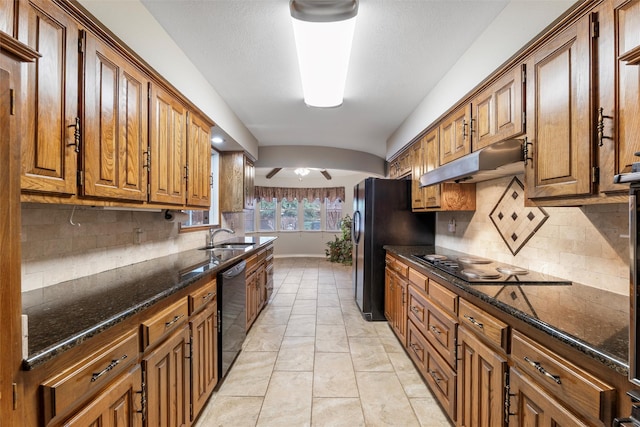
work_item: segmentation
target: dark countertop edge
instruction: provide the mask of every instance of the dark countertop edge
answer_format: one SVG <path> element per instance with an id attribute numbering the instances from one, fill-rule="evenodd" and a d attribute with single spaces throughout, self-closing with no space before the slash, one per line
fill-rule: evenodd
<path id="1" fill-rule="evenodd" d="M 424 269 L 466 293 L 472 295 L 493 306 L 499 309 L 506 314 L 522 321 L 549 335 L 553 338 L 566 344 L 595 360 L 623 375 L 627 376 L 629 367 L 627 362 L 621 360 L 614 356 L 604 352 L 575 337 L 560 330 L 547 323 L 538 320 L 514 308 L 509 306 L 482 292 L 466 284 L 461 280 L 442 271 L 430 268 L 425 265 L 416 263 L 415 261 L 401 252 L 402 249 L 406 250 L 409 247 L 386 245 L 382 248 L 391 252 L 414 265 Z"/>
<path id="2" fill-rule="evenodd" d="M 238 255 L 217 265 L 213 268 L 189 277 L 178 284 L 136 305 L 125 311 L 118 313 L 94 326 L 77 333 L 62 341 L 46 348 L 36 353 L 30 355 L 22 361 L 22 369 L 28 371 L 34 369 L 67 350 L 82 343 L 88 339 L 140 312 L 171 295 L 189 286 L 205 276 L 215 274 L 222 270 L 232 266 L 242 259 L 246 258 L 276 240 L 277 237 L 270 238 L 266 237 L 262 237 L 259 239 L 269 239 L 256 246 L 251 250 Z"/>

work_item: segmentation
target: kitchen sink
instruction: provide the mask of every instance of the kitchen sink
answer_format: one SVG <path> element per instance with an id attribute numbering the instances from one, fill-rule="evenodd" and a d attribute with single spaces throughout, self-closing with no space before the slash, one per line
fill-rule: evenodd
<path id="1" fill-rule="evenodd" d="M 212 246 L 206 246 L 198 249 L 203 250 L 214 250 L 218 249 L 235 250 L 239 250 L 244 249 L 250 246 L 254 246 L 256 243 L 240 242 L 234 243 L 227 243 L 215 244 Z"/>

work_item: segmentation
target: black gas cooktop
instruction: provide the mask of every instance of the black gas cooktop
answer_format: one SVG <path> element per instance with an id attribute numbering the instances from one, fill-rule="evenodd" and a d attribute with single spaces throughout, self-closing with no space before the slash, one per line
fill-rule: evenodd
<path id="1" fill-rule="evenodd" d="M 426 264 L 448 273 L 471 284 L 496 284 L 508 282 L 515 282 L 509 284 L 569 285 L 571 281 L 532 271 L 519 267 L 472 255 L 437 247 L 432 253 L 411 255 L 421 263 Z"/>

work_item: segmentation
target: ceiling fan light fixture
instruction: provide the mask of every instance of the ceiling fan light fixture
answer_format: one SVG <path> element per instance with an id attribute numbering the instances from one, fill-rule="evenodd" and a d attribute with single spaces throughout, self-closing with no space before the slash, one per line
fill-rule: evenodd
<path id="1" fill-rule="evenodd" d="M 290 6 L 298 59 L 303 89 L 304 100 L 307 105 L 314 107 L 336 107 L 342 105 L 352 42 L 358 8 L 358 0 L 290 0 Z"/>

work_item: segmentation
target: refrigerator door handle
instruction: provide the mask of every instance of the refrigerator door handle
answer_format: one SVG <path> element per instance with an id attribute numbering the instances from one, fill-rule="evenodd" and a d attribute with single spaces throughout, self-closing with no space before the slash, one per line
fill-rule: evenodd
<path id="1" fill-rule="evenodd" d="M 356 210 L 354 213 L 353 222 L 353 229 L 352 236 L 354 245 L 355 244 L 359 244 L 360 238 L 360 229 L 361 215 L 360 211 Z"/>

